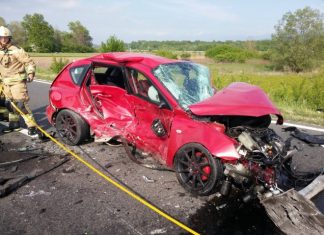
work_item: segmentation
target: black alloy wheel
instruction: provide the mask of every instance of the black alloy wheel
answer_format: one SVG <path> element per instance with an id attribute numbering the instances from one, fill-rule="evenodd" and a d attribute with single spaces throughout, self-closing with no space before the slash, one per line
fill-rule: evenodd
<path id="1" fill-rule="evenodd" d="M 57 130 L 59 136 L 62 140 L 65 143 L 69 145 L 77 145 L 81 143 L 86 139 L 89 137 L 89 126 L 79 115 L 74 112 L 66 109 L 59 112 L 56 118 L 55 126 Z"/>
<path id="2" fill-rule="evenodd" d="M 177 178 L 180 184 L 188 191 L 194 194 L 203 196 L 213 194 L 220 180 L 223 175 L 223 170 L 221 162 L 217 159 L 212 156 L 207 149 L 200 144 L 196 143 L 190 143 L 183 146 L 177 153 L 174 160 L 174 166 L 176 173 Z"/>

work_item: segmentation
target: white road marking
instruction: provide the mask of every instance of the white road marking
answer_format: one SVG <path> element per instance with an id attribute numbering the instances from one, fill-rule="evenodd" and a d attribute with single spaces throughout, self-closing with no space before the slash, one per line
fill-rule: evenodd
<path id="1" fill-rule="evenodd" d="M 50 81 L 35 79 L 37 80 L 32 81 L 35 82 L 51 85 L 52 83 L 52 81 Z"/>
<path id="2" fill-rule="evenodd" d="M 292 126 L 297 127 L 303 129 L 316 131 L 320 132 L 324 132 L 324 129 L 322 128 L 313 127 L 304 125 L 289 123 L 285 122 L 284 121 L 283 126 Z M 275 121 L 271 121 L 271 123 L 275 124 L 277 122 Z"/>

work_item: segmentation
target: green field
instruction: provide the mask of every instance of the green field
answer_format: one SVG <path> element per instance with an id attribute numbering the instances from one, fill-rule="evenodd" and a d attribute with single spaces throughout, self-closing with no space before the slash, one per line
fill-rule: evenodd
<path id="1" fill-rule="evenodd" d="M 93 56 L 94 55 L 99 53 L 30 53 L 28 54 L 32 57 L 59 57 L 79 57 L 81 58 Z"/>
<path id="2" fill-rule="evenodd" d="M 199 63 L 207 65 L 210 70 L 213 83 L 218 90 L 233 82 L 247 82 L 259 86 L 269 95 L 271 99 L 280 109 L 286 121 L 293 121 L 303 123 L 309 123 L 324 126 L 324 66 L 316 71 L 309 73 L 299 73 L 301 74 L 291 73 L 275 72 L 271 70 L 268 62 L 260 59 L 256 59 L 250 60 L 245 63 L 216 63 L 209 59 L 204 58 L 203 54 L 198 56 L 193 56 L 192 60 Z M 68 61 L 72 61 L 74 59 L 88 57 L 94 55 L 93 53 L 58 53 L 44 54 L 36 53 L 30 55 L 38 61 L 37 77 L 41 79 L 52 80 L 55 78 L 56 74 L 50 71 L 49 67 L 52 62 L 52 58 L 62 58 Z"/>

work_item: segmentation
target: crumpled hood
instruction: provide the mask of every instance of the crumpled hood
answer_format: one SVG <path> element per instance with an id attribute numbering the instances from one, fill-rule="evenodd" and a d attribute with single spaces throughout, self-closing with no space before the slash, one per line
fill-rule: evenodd
<path id="1" fill-rule="evenodd" d="M 190 105 L 189 107 L 193 114 L 202 116 L 217 115 L 223 115 L 246 116 L 254 116 L 256 117 L 264 115 L 273 114 L 277 115 L 279 119 L 282 118 L 280 112 L 272 103 L 268 97 L 262 89 L 256 86 L 245 83 L 240 82 L 236 82 L 231 84 L 227 87 L 219 91 L 213 96 L 201 102 L 194 104 Z"/>

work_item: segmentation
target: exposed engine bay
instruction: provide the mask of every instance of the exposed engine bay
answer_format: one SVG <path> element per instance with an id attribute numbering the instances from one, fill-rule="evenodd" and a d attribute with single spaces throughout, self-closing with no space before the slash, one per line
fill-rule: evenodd
<path id="1" fill-rule="evenodd" d="M 232 184 L 248 193 L 246 199 L 249 199 L 257 195 L 262 195 L 268 197 L 272 195 L 280 193 L 281 190 L 277 187 L 276 172 L 284 160 L 287 156 L 287 152 L 284 141 L 270 128 L 260 128 L 244 126 L 238 126 L 234 127 L 228 128 L 227 135 L 237 140 L 238 144 L 236 149 L 240 156 L 240 159 L 234 164 L 231 162 L 224 163 L 224 174 L 226 178 L 223 184 L 220 192 L 224 195 L 228 194 Z"/>

